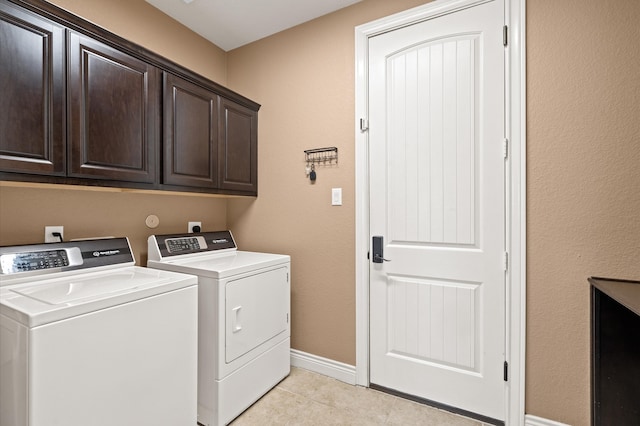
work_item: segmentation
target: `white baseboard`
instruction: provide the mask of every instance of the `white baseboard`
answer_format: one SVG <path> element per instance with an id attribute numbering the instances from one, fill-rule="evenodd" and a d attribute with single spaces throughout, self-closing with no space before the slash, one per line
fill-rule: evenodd
<path id="1" fill-rule="evenodd" d="M 547 419 L 531 415 L 525 414 L 525 426 L 569 426 L 567 424 Z"/>
<path id="2" fill-rule="evenodd" d="M 349 384 L 356 385 L 356 371 L 354 366 L 329 359 L 300 351 L 299 350 L 291 349 L 291 365 L 295 367 L 299 367 L 307 370 L 328 376 Z"/>

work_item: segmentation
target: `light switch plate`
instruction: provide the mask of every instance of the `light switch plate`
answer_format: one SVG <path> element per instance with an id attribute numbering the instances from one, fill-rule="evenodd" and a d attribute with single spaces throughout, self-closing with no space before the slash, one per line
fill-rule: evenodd
<path id="1" fill-rule="evenodd" d="M 342 204 L 342 188 L 332 188 L 332 205 L 335 206 L 341 206 Z"/>

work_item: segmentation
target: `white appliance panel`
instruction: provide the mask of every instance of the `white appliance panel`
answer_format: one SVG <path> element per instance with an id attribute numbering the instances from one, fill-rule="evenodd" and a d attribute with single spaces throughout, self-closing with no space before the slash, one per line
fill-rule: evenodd
<path id="1" fill-rule="evenodd" d="M 231 422 L 252 404 L 259 399 L 290 373 L 290 339 L 287 337 L 275 346 L 263 352 L 260 356 L 253 359 L 246 365 L 234 371 L 225 379 L 215 382 L 214 391 L 219 409 L 215 409 L 213 417 L 210 412 L 203 412 L 202 419 L 218 419 L 218 422 L 204 423 L 208 426 L 215 425 L 225 425 Z"/>
<path id="2" fill-rule="evenodd" d="M 32 327 L 83 314 L 117 305 L 195 284 L 196 278 L 168 271 L 155 270 L 133 266 L 127 267 L 104 270 L 97 272 L 71 272 L 50 275 L 53 278 L 31 278 L 30 282 L 14 284 L 9 280 L 4 280 L 4 286 L 0 288 L 0 313 Z"/>
<path id="3" fill-rule="evenodd" d="M 226 282 L 226 305 L 225 362 L 229 363 L 275 337 L 287 332 L 289 323 L 289 299 L 288 268 L 282 267 L 267 271 L 230 280 Z"/>
<path id="4" fill-rule="evenodd" d="M 197 288 L 193 286 L 164 294 L 117 306 L 32 329 L 29 338 L 29 381 L 30 405 L 29 410 L 30 426 L 57 426 L 163 425 L 196 424 L 196 405 L 197 391 L 196 374 L 197 362 L 196 351 L 186 351 L 182 348 L 197 346 L 197 318 L 190 314 L 197 310 Z"/>
<path id="5" fill-rule="evenodd" d="M 198 275 L 198 402 L 198 423 L 207 426 L 218 426 L 228 424 L 290 373 L 290 255 L 238 251 L 229 230 L 196 234 L 151 236 L 148 240 L 148 267 L 190 274 Z M 200 236 L 205 240 L 206 246 L 196 239 Z"/>
<path id="6" fill-rule="evenodd" d="M 0 377 L 0 425 L 17 426 L 27 425 L 28 401 L 27 383 L 28 375 L 27 364 L 28 338 L 28 328 L 0 314 L 0 369 L 2 373 Z"/>
<path id="7" fill-rule="evenodd" d="M 0 247 L 3 264 L 0 276 L 0 425 L 5 426 L 84 426 L 139 425 L 168 426 L 195 424 L 197 417 L 197 322 L 198 296 L 197 277 L 173 272 L 147 269 L 135 266 L 129 243 L 126 237 L 50 244 Z"/>
<path id="8" fill-rule="evenodd" d="M 222 279 L 256 270 L 256 269 L 269 267 L 289 261 L 289 256 L 284 255 L 239 251 L 218 254 L 200 253 L 180 258 L 168 258 L 168 260 L 158 261 L 148 261 L 148 266 L 168 270 Z"/>

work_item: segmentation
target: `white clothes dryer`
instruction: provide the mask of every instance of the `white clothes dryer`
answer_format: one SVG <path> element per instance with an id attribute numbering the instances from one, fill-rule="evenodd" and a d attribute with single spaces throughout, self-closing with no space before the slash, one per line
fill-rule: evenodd
<path id="1" fill-rule="evenodd" d="M 199 306 L 198 357 L 198 423 L 208 426 L 225 425 L 229 423 L 290 373 L 290 257 L 286 255 L 238 251 L 230 231 L 152 236 L 148 239 L 148 267 L 198 275 Z"/>
<path id="2" fill-rule="evenodd" d="M 5 247 L 0 247 L 0 424 L 4 426 L 71 426 L 158 425 L 171 426 L 197 424 L 197 280 L 195 276 L 137 267 L 127 238 L 114 238 L 73 242 Z"/>

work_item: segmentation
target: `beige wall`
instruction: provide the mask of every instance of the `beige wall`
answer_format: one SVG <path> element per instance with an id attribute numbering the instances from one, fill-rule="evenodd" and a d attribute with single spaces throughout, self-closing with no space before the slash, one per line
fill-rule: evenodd
<path id="1" fill-rule="evenodd" d="M 96 228 L 103 234 L 133 235 L 134 247 L 140 247 L 150 232 L 143 224 L 147 213 L 159 214 L 162 223 L 157 232 L 180 232 L 187 220 L 202 220 L 206 229 L 230 226 L 243 249 L 288 252 L 293 258 L 292 318 L 293 348 L 351 364 L 355 364 L 354 171 L 354 26 L 423 3 L 419 0 L 370 0 L 225 54 L 205 44 L 186 52 L 175 37 L 198 38 L 148 7 L 143 1 L 84 1 L 58 0 L 60 4 L 128 38 L 189 67 L 261 103 L 259 135 L 259 198 L 228 200 L 185 196 L 10 188 L 0 187 L 0 244 L 40 241 L 44 224 L 64 224 L 69 237 L 92 236 Z M 640 3 L 635 0 L 615 0 L 611 2 L 529 0 L 527 9 L 528 217 L 527 358 L 526 413 L 576 425 L 589 425 L 589 302 L 587 277 L 594 275 L 640 279 L 640 55 L 636 46 L 640 36 Z M 304 175 L 304 149 L 337 145 L 341 160 L 337 167 L 318 167 L 318 181 L 312 186 Z M 343 187 L 344 206 L 330 207 L 330 188 Z M 172 203 L 187 202 L 190 214 L 176 213 Z M 44 221 L 44 210 L 56 223 Z"/>
<path id="2" fill-rule="evenodd" d="M 640 58 L 638 51 L 640 3 L 634 0 L 617 0 L 613 2 L 540 0 L 528 2 L 528 128 L 528 295 L 526 413 L 576 425 L 589 425 L 589 292 L 587 277 L 594 275 L 640 279 Z M 260 197 L 255 201 L 229 201 L 228 222 L 245 247 L 260 249 L 274 247 L 293 256 L 293 346 L 297 349 L 352 364 L 355 358 L 354 213 L 354 26 L 424 2 L 420 1 L 391 2 L 368 0 L 346 9 L 228 53 L 228 84 L 260 102 Z M 340 149 L 340 165 L 334 169 L 319 168 L 317 184 L 312 185 L 304 178 L 302 149 L 335 145 Z M 343 187 L 345 206 L 330 207 L 330 187 Z"/>
<path id="3" fill-rule="evenodd" d="M 0 245 L 40 243 L 44 241 L 44 227 L 48 225 L 64 225 L 64 240 L 110 236 L 128 236 L 138 265 L 146 265 L 147 255 L 147 239 L 149 235 L 187 232 L 187 221 L 200 220 L 206 230 L 222 229 L 226 228 L 226 199 L 188 195 L 171 195 L 160 193 L 135 193 L 117 190 L 112 191 L 92 189 L 88 190 L 60 188 L 52 185 L 40 188 L 30 188 L 7 186 L 0 186 Z M 159 217 L 160 225 L 152 230 L 145 225 L 145 218 L 152 213 Z"/>
<path id="4" fill-rule="evenodd" d="M 48 2 L 77 15 L 124 38 L 134 42 L 162 56 L 188 68 L 222 85 L 226 85 L 226 53 L 221 49 L 206 40 L 143 0 L 48 0 Z"/>
<path id="5" fill-rule="evenodd" d="M 50 187 L 44 189 L 0 186 L 0 245 L 36 243 L 43 241 L 45 225 L 63 225 L 65 229 L 65 239 L 94 237 L 108 235 L 129 236 L 138 264 L 146 264 L 146 238 L 153 233 L 186 232 L 188 220 L 202 221 L 204 229 L 220 229 L 226 227 L 226 199 L 208 197 L 122 192 L 91 191 Z M 197 72 L 221 84 L 226 84 L 226 53 L 151 6 L 143 0 L 54 0 L 53 3 L 144 47 Z M 145 227 L 145 217 L 150 214 L 156 214 L 160 220 L 160 226 L 153 230 Z"/>
<path id="6" fill-rule="evenodd" d="M 589 425 L 590 352 L 589 341 L 589 294 L 586 278 L 592 275 L 640 280 L 640 126 L 640 4 L 637 0 L 593 1 L 574 0 L 570 1 L 538 0 L 528 2 L 527 36 L 528 156 L 528 227 L 527 346 L 527 412 L 576 425 Z"/>

